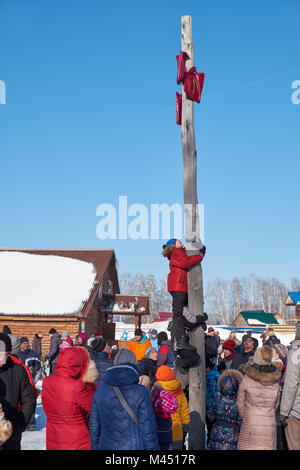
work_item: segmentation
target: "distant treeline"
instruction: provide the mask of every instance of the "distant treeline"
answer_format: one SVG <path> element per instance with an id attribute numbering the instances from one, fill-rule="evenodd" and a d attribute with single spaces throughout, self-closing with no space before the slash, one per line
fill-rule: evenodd
<path id="1" fill-rule="evenodd" d="M 291 278 L 291 283 L 288 287 L 276 278 L 267 279 L 251 274 L 250 276 L 241 278 L 236 277 L 229 281 L 217 278 L 207 283 L 204 287 L 204 300 L 205 304 L 204 309 L 209 316 L 209 322 L 214 324 L 219 321 L 223 324 L 230 324 L 236 318 L 240 311 L 261 309 L 270 313 L 278 313 L 286 320 L 295 318 L 294 308 L 285 307 L 283 303 L 288 291 L 300 291 L 300 281 L 296 278 Z M 129 273 L 124 273 L 119 277 L 120 285 L 120 290 L 122 294 L 129 294 L 148 295 L 149 297 L 151 315 L 148 321 L 152 322 L 159 312 L 172 312 L 172 304 L 171 297 L 167 290 L 166 276 L 162 279 L 156 279 L 153 274 L 145 275 L 140 273 L 133 275 Z M 124 316 L 119 318 L 114 316 L 115 321 L 124 321 Z M 128 323 L 132 323 L 132 317 L 125 318 Z"/>

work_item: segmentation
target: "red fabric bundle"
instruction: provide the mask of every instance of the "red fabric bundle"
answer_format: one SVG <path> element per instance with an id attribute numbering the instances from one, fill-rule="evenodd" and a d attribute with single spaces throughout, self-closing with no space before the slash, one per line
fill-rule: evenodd
<path id="1" fill-rule="evenodd" d="M 177 74 L 177 83 L 178 85 L 184 81 L 186 77 L 187 73 L 185 63 L 189 58 L 189 57 L 187 53 L 182 51 L 179 55 L 176 56 L 177 64 L 177 69 L 178 67 Z"/>
<path id="2" fill-rule="evenodd" d="M 203 88 L 205 73 L 200 73 L 196 72 L 196 67 L 191 67 L 187 73 L 187 75 L 184 84 L 184 90 L 187 96 L 198 103 L 200 103 L 202 90 Z"/>
<path id="3" fill-rule="evenodd" d="M 182 113 L 182 94 L 176 92 L 176 123 L 180 125 L 181 125 Z"/>

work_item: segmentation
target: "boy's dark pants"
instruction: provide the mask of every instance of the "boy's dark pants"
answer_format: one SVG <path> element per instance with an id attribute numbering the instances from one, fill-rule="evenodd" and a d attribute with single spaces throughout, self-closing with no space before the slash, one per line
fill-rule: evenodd
<path id="1" fill-rule="evenodd" d="M 170 293 L 173 299 L 172 305 L 173 319 L 173 334 L 177 342 L 181 338 L 185 336 L 184 328 L 184 324 L 183 309 L 188 303 L 188 297 L 186 292 L 176 291 L 171 291 Z"/>

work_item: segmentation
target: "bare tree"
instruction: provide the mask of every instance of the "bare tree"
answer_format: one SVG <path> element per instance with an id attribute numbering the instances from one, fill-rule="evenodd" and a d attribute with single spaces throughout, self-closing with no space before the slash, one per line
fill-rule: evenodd
<path id="1" fill-rule="evenodd" d="M 299 279 L 298 279 L 294 277 L 293 279 L 292 277 L 291 284 L 291 291 L 300 292 L 300 283 Z"/>
<path id="2" fill-rule="evenodd" d="M 240 278 L 236 277 L 229 281 L 217 278 L 207 283 L 205 289 L 205 310 L 209 316 L 209 323 L 214 324 L 218 322 L 225 324 L 231 324 L 241 311 L 246 310 L 257 310 L 261 309 L 270 313 L 278 313 L 286 320 L 293 320 L 295 315 L 293 307 L 286 307 L 283 302 L 289 290 L 284 283 L 275 278 L 270 279 L 260 278 L 254 274 L 250 274 L 249 276 Z M 172 312 L 172 300 L 167 288 L 166 276 L 157 280 L 153 274 L 145 275 L 139 273 L 134 275 L 127 273 L 120 276 L 120 284 L 121 292 L 125 294 L 149 295 L 150 313 L 150 322 L 162 311 L 167 312 Z M 296 290 L 297 286 L 300 285 L 299 280 L 294 277 L 291 281 L 292 290 Z M 133 319 L 122 317 L 120 320 L 115 317 L 115 321 L 124 321 L 130 323 Z"/>

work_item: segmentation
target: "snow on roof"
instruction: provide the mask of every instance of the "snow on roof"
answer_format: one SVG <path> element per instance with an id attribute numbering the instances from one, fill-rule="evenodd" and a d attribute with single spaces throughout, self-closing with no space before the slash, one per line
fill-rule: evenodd
<path id="1" fill-rule="evenodd" d="M 273 313 L 269 313 L 265 312 L 262 310 L 250 310 L 248 311 L 241 311 L 240 314 L 249 325 L 260 324 L 278 324 L 278 322 Z"/>
<path id="2" fill-rule="evenodd" d="M 247 321 L 249 325 L 261 325 L 265 326 L 266 325 L 265 323 L 260 321 L 256 319 L 248 318 L 248 320 Z"/>
<path id="3" fill-rule="evenodd" d="M 39 255 L 16 252 L 2 251 L 0 255 L 0 310 L 1 314 L 28 315 L 40 314 L 49 315 L 62 315 L 71 314 L 79 311 L 88 299 L 95 284 L 97 272 L 93 264 L 79 260 L 55 255 Z"/>

